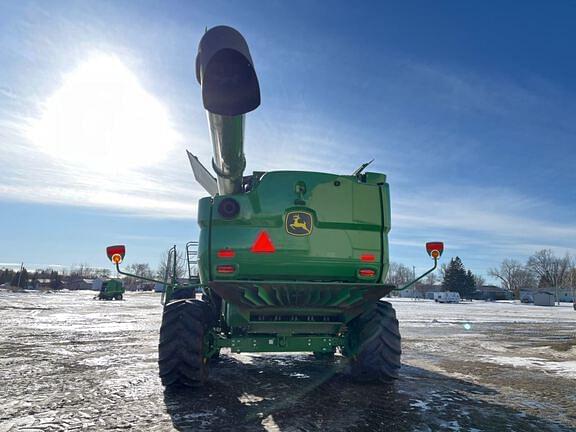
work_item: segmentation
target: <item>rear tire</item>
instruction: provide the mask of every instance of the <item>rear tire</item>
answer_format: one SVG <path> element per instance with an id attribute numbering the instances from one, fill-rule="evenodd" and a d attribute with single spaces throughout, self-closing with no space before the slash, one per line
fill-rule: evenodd
<path id="1" fill-rule="evenodd" d="M 208 359 L 205 355 L 204 348 L 204 336 L 209 330 L 209 311 L 205 303 L 197 300 L 187 299 L 181 299 L 170 303 L 165 306 L 160 330 L 159 353 L 159 374 L 163 385 L 169 387 L 183 386 L 188 387 L 199 387 L 204 384 L 208 376 Z"/>
<path id="2" fill-rule="evenodd" d="M 196 292 L 194 288 L 181 288 L 174 291 L 171 300 L 186 299 L 195 299 Z"/>
<path id="3" fill-rule="evenodd" d="M 399 326 L 395 311 L 389 302 L 379 301 L 369 309 L 350 323 L 349 346 L 345 353 L 350 359 L 350 370 L 352 377 L 360 381 L 379 381 L 390 382 L 398 378 L 398 373 L 401 366 L 401 337 L 399 331 Z"/>

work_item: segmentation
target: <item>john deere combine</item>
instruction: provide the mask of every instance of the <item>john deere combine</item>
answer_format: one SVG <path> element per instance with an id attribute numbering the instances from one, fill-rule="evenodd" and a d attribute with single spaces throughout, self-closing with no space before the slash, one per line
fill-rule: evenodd
<path id="1" fill-rule="evenodd" d="M 125 290 L 121 280 L 115 279 L 111 279 L 102 283 L 99 293 L 95 298 L 102 300 L 122 300 Z"/>
<path id="2" fill-rule="evenodd" d="M 193 154 L 188 154 L 196 179 L 210 195 L 199 201 L 198 279 L 191 278 L 185 286 L 173 276 L 167 284 L 159 347 L 159 370 L 163 385 L 200 386 L 207 380 L 209 363 L 223 347 L 235 352 L 310 352 L 319 358 L 328 358 L 338 351 L 349 360 L 351 375 L 362 380 L 390 380 L 398 377 L 401 351 L 398 323 L 391 303 L 379 300 L 397 287 L 384 283 L 389 265 L 387 234 L 391 227 L 389 186 L 383 173 L 365 172 L 366 163 L 350 175 L 292 171 L 256 172 L 246 176 L 243 143 L 245 115 L 260 105 L 259 85 L 247 44 L 239 32 L 229 27 L 219 26 L 207 31 L 200 42 L 196 62 L 196 75 L 201 87 L 213 145 L 212 175 Z M 118 269 L 124 255 L 124 246 L 111 246 L 107 253 Z M 433 271 L 442 250 L 442 243 L 428 243 L 427 248 L 434 261 Z M 197 287 L 203 292 L 201 301 L 195 294 Z"/>

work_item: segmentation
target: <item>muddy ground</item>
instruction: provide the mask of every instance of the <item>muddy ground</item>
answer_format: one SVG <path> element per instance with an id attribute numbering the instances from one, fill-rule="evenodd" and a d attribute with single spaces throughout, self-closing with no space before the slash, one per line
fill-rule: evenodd
<path id="1" fill-rule="evenodd" d="M 317 361 L 310 355 L 226 355 L 212 367 L 210 382 L 203 390 L 168 392 L 163 389 L 157 376 L 157 334 L 162 313 L 158 293 L 127 293 L 125 302 L 93 301 L 91 292 L 19 293 L 0 292 L 0 431 L 118 430 L 157 431 L 172 430 L 219 431 L 576 431 L 576 312 L 569 306 L 551 308 L 501 303 L 442 305 L 424 301 L 393 300 L 400 319 L 404 353 L 401 379 L 393 386 L 356 384 L 343 375 L 344 361 L 339 357 L 332 363 Z"/>

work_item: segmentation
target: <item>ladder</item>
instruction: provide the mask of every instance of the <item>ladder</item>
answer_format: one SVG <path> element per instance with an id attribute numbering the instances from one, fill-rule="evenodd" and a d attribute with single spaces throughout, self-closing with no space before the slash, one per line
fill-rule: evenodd
<path id="1" fill-rule="evenodd" d="M 188 271 L 188 277 L 191 282 L 197 282 L 199 278 L 198 271 L 198 241 L 189 241 L 186 245 L 186 251 Z"/>

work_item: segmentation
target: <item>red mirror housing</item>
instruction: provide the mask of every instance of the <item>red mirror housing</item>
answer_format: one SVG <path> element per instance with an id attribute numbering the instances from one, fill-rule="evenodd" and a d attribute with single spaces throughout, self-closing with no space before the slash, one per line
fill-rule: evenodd
<path id="1" fill-rule="evenodd" d="M 427 243 L 426 244 L 426 250 L 429 255 L 430 256 L 435 259 L 438 259 L 442 254 L 444 249 L 444 245 L 443 242 L 429 242 Z"/>
<path id="2" fill-rule="evenodd" d="M 113 245 L 115 246 L 110 246 L 106 248 L 106 252 L 109 260 L 113 262 L 114 264 L 118 264 L 121 263 L 125 255 L 125 246 L 123 245 Z"/>

